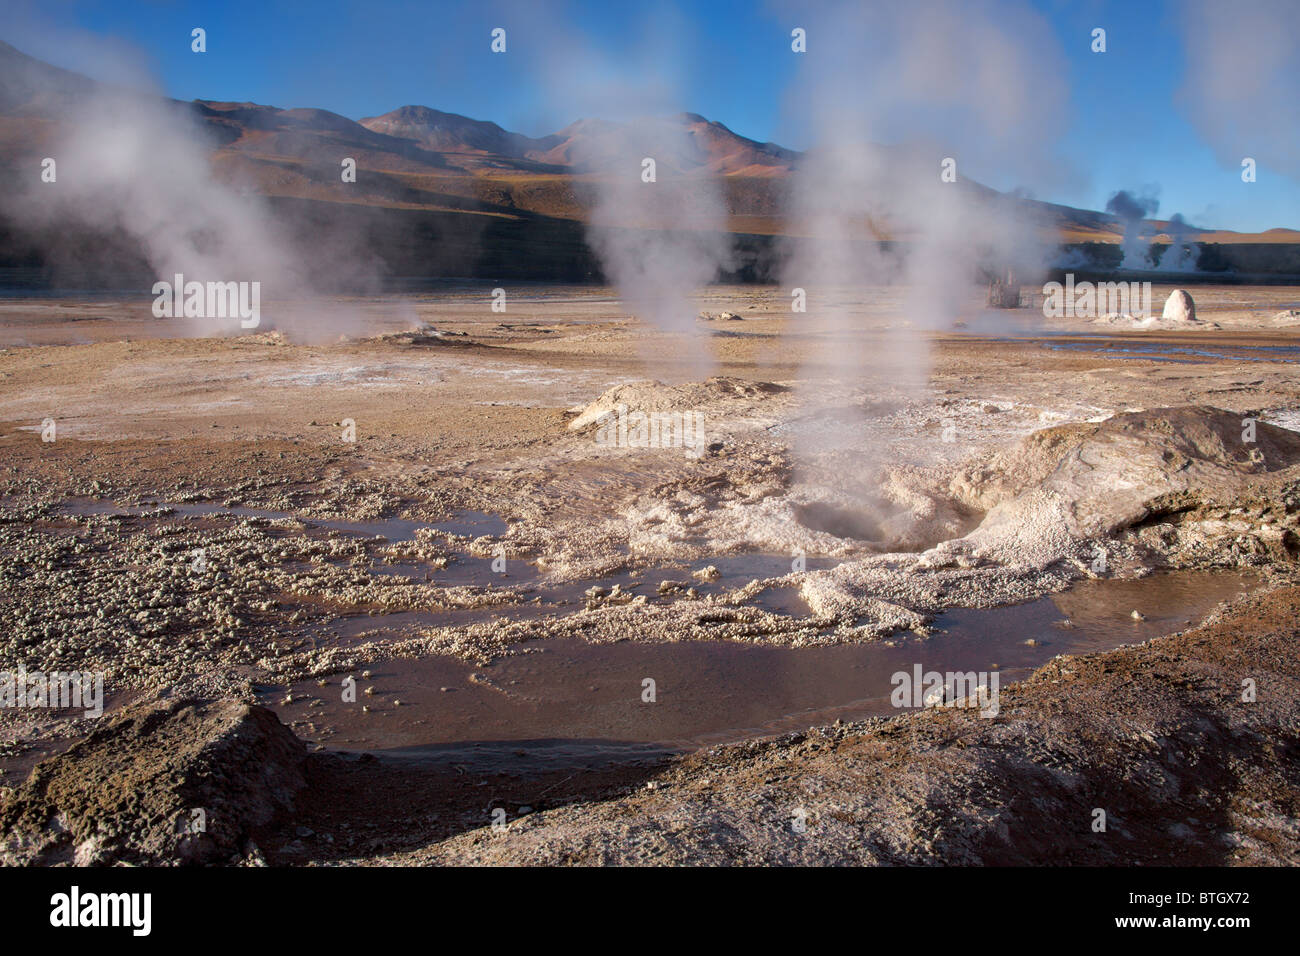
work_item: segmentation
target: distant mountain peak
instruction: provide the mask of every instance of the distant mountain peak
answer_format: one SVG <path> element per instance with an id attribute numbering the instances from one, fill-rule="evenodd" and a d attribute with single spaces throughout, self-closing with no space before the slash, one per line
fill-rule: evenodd
<path id="1" fill-rule="evenodd" d="M 538 140 L 505 130 L 494 122 L 474 119 L 420 105 L 406 105 L 379 116 L 363 118 L 359 124 L 371 131 L 414 141 L 424 148 L 440 152 L 479 152 L 518 160 L 529 158 L 530 153 L 548 150 L 555 144 L 549 138 Z"/>

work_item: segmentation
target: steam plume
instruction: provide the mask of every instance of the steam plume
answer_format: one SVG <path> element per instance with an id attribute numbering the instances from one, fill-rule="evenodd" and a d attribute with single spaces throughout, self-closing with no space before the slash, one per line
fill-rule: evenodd
<path id="1" fill-rule="evenodd" d="M 1146 255 L 1149 243 L 1144 240 L 1143 229 L 1144 220 L 1154 214 L 1159 209 L 1159 201 L 1149 193 L 1154 191 L 1154 187 L 1147 187 L 1145 195 L 1136 195 L 1126 190 L 1117 191 L 1107 200 L 1106 211 L 1120 220 L 1124 229 L 1122 244 L 1123 254 L 1122 267 L 1126 269 L 1145 269 L 1151 267 Z"/>

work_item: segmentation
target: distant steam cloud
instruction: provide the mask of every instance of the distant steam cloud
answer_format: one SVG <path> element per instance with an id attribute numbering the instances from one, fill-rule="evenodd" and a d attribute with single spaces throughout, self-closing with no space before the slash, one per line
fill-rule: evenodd
<path id="1" fill-rule="evenodd" d="M 808 311 L 820 321 L 850 332 L 854 317 L 838 305 L 842 287 L 906 281 L 905 320 L 884 348 L 873 345 L 869 354 L 853 355 L 837 342 L 821 357 L 859 380 L 914 390 L 924 383 L 929 351 L 920 330 L 949 327 L 969 311 L 982 264 L 1031 271 L 1047 258 L 1034 226 L 1021 220 L 1015 204 L 996 201 L 969 180 L 1013 177 L 1024 190 L 1048 189 L 1072 180 L 1072 166 L 1058 151 L 1052 135 L 1068 105 L 1068 91 L 1060 76 L 1060 49 L 1044 18 L 1026 4 L 1015 2 L 967 3 L 924 0 L 918 3 L 865 6 L 859 3 L 787 4 L 780 7 L 786 21 L 807 28 L 808 52 L 800 55 L 799 75 L 788 96 L 789 123 L 812 145 L 794 180 L 791 215 L 795 235 L 816 237 L 796 244 L 783 276 L 786 286 L 808 288 Z M 870 239 L 896 239 L 898 254 L 885 254 Z M 952 182 L 940 178 L 951 160 Z"/>
<path id="2" fill-rule="evenodd" d="M 1123 228 L 1121 268 L 1128 270 L 1149 270 L 1156 267 L 1152 245 L 1156 237 L 1156 230 L 1147 223 L 1158 211 L 1160 203 L 1156 195 L 1158 186 L 1143 186 L 1139 192 L 1121 190 L 1113 194 L 1106 203 L 1105 211 L 1118 219 Z M 1194 271 L 1199 253 L 1194 240 L 1201 230 L 1189 224 L 1181 214 L 1175 213 L 1169 220 L 1163 232 L 1170 238 L 1170 248 L 1159 258 L 1158 267 L 1161 271 Z"/>
<path id="3" fill-rule="evenodd" d="M 1120 190 L 1112 195 L 1108 200 L 1106 206 L 1106 211 L 1126 222 L 1139 221 L 1154 214 L 1159 209 L 1159 200 L 1153 196 L 1148 195 L 1138 196 L 1126 190 Z"/>
<path id="4" fill-rule="evenodd" d="M 58 117 L 38 149 L 30 147 L 18 158 L 11 187 L 0 198 L 4 214 L 47 237 L 57 268 L 80 274 L 94 273 L 101 255 L 116 266 L 137 254 L 143 257 L 153 278 L 140 277 L 142 296 L 156 280 L 171 280 L 180 273 L 197 282 L 259 282 L 269 294 L 284 294 L 298 288 L 297 264 L 259 196 L 218 182 L 211 173 L 211 149 L 190 108 L 149 90 L 147 77 L 113 68 L 122 51 L 106 53 L 98 61 L 99 73 L 131 75 L 133 88 L 96 83 L 31 60 L 11 48 L 6 50 L 9 108 L 20 111 L 32 103 L 37 114 Z M 177 324 L 176 335 L 238 331 L 239 320 L 210 321 L 196 316 Z"/>
<path id="5" fill-rule="evenodd" d="M 701 337 L 672 356 L 674 362 L 685 362 L 684 375 L 695 378 L 707 374 L 713 361 L 695 320 L 699 308 L 693 296 L 729 264 L 731 251 L 727 212 L 719 177 L 696 167 L 699 154 L 683 114 L 689 107 L 680 89 L 688 68 L 681 54 L 690 25 L 669 5 L 646 10 L 635 48 L 616 51 L 529 3 L 506 4 L 513 29 L 530 39 L 523 55 L 530 58 L 550 113 L 602 118 L 580 125 L 572 158 L 591 172 L 579 183 L 590 205 L 589 239 L 607 277 L 617 288 L 629 311 L 666 331 Z M 672 377 L 661 353 L 644 355 L 661 377 Z"/>
<path id="6" fill-rule="evenodd" d="M 9 65 L 21 82 L 10 83 L 11 109 L 37 103 L 37 113 L 57 118 L 37 152 L 31 146 L 19 159 L 12 187 L 0 195 L 0 213 L 44 238 L 46 259 L 63 282 L 137 280 L 143 302 L 156 282 L 172 282 L 182 274 L 186 284 L 257 289 L 260 301 L 258 329 L 280 328 L 317 338 L 361 330 L 362 320 L 342 306 L 325 304 L 316 294 L 323 277 L 355 288 L 374 282 L 374 262 L 343 247 L 350 239 L 313 232 L 310 265 L 289 224 L 277 217 L 255 185 L 221 180 L 213 171 L 214 144 L 191 104 L 175 102 L 148 88 L 148 79 L 132 73 L 132 88 L 96 83 L 28 59 L 10 49 Z M 198 315 L 189 311 L 166 319 L 177 336 L 238 333 L 251 327 L 229 311 L 204 306 Z M 120 50 L 97 64 L 101 73 L 112 75 Z M 149 274 L 135 275 L 137 255 Z"/>
<path id="7" fill-rule="evenodd" d="M 595 195 L 588 229 L 590 241 L 608 276 L 619 289 L 631 311 L 668 332 L 697 332 L 692 295 L 715 279 L 730 255 L 730 237 L 726 234 L 727 212 L 716 176 L 684 173 L 674 168 L 669 159 L 692 150 L 688 130 L 679 120 L 655 120 L 626 131 L 612 157 L 606 155 L 594 165 L 598 172 L 588 183 Z M 704 370 L 710 362 L 702 349 L 695 352 L 697 372 Z"/>
<path id="8" fill-rule="evenodd" d="M 1150 268 L 1148 257 L 1149 237 L 1144 237 L 1144 220 L 1155 214 L 1159 207 L 1159 201 L 1153 194 L 1157 187 L 1144 187 L 1143 194 L 1136 194 L 1127 190 L 1121 190 L 1113 194 L 1107 201 L 1105 211 L 1120 220 L 1124 230 L 1122 243 L 1123 255 L 1122 268 L 1136 270 Z"/>
<path id="9" fill-rule="evenodd" d="M 1192 271 L 1196 269 L 1198 252 L 1193 240 L 1201 231 L 1187 222 L 1182 215 L 1176 213 L 1170 219 L 1165 229 L 1170 239 L 1170 247 L 1160 262 L 1160 268 L 1165 271 Z"/>
<path id="10" fill-rule="evenodd" d="M 271 296 L 296 290 L 300 282 L 295 261 L 259 196 L 234 189 L 212 178 L 208 149 L 185 108 L 145 96 L 102 92 L 79 104 L 67 125 L 67 136 L 53 148 L 60 167 L 59 182 L 48 191 L 54 212 L 65 221 L 80 222 L 104 231 L 120 230 L 139 243 L 158 278 L 167 280 L 179 273 L 199 282 L 260 282 Z M 198 323 L 199 332 L 232 331 L 234 323 L 212 321 Z"/>
<path id="11" fill-rule="evenodd" d="M 1178 95 L 1190 120 L 1214 150 L 1221 164 L 1237 170 L 1244 158 L 1254 158 L 1263 173 L 1272 170 L 1300 182 L 1300 36 L 1300 5 L 1293 0 L 1238 0 L 1229 4 L 1216 0 L 1188 0 L 1177 5 L 1179 23 L 1185 40 L 1187 72 Z"/>

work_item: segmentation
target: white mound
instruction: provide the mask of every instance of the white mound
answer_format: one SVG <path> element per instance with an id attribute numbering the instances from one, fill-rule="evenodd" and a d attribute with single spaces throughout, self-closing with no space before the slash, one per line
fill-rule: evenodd
<path id="1" fill-rule="evenodd" d="M 1197 322 L 1193 299 L 1186 291 L 1179 289 L 1171 292 L 1163 308 L 1162 319 L 1179 323 L 1193 323 Z"/>
<path id="2" fill-rule="evenodd" d="M 755 382 L 724 376 L 718 376 L 699 382 L 671 385 L 656 381 L 643 381 L 614 386 L 593 402 L 579 410 L 579 415 L 568 424 L 569 430 L 579 430 L 595 422 L 607 413 L 616 411 L 621 404 L 630 410 L 645 412 L 660 411 L 686 411 L 730 399 L 748 399 L 789 391 L 786 386 L 765 382 Z"/>

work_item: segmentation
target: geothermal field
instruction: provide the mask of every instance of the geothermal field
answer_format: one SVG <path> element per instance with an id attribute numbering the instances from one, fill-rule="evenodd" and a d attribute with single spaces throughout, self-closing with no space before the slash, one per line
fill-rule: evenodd
<path id="1" fill-rule="evenodd" d="M 6 421 L 1 530 L 5 653 L 43 671 L 103 670 L 105 715 L 5 713 L 6 857 L 12 862 L 250 858 L 274 863 L 579 862 L 1293 862 L 1294 767 L 1277 755 L 1295 729 L 1299 441 L 1294 336 L 1300 287 L 1196 287 L 1197 320 L 1137 330 L 1007 311 L 986 334 L 977 300 L 966 329 L 931 336 L 924 392 L 841 379 L 826 344 L 854 357 L 884 350 L 901 323 L 897 289 L 865 288 L 854 299 L 852 336 L 788 314 L 782 289 L 718 286 L 700 294 L 697 326 L 676 336 L 644 327 L 607 288 L 526 288 L 494 315 L 488 288 L 338 301 L 337 308 L 410 317 L 371 336 L 305 346 L 275 332 L 177 340 L 140 325 L 136 303 L 61 297 L 5 300 L 0 402 Z M 971 672 L 998 692 L 982 709 L 897 703 L 895 673 Z M 677 447 L 619 447 L 616 410 L 691 412 L 703 423 Z M 76 793 L 93 793 L 122 830 L 48 833 L 43 822 Z M 180 839 L 158 828 L 191 803 L 238 806 L 239 822 Z M 237 746 L 234 780 L 167 782 L 179 747 L 200 763 Z M 715 374 L 670 385 L 644 379 L 644 355 L 707 357 Z M 1091 809 L 1106 807 L 1128 836 L 1118 846 L 1089 831 Z M 126 806 L 139 791 L 152 803 L 143 817 Z M 56 408 L 57 440 L 38 434 Z"/>
<path id="2" fill-rule="evenodd" d="M 502 116 L 537 113 L 532 136 L 420 105 L 366 113 L 258 105 L 256 56 L 190 76 L 161 50 L 156 91 L 49 53 L 34 26 L 0 45 L 0 159 L 10 188 L 0 206 L 0 861 L 8 866 L 844 865 L 1291 866 L 1300 856 L 1300 240 L 1295 153 L 1251 107 L 1202 94 L 1239 53 L 1290 81 L 1296 50 L 1251 42 L 1300 25 L 1294 8 L 1264 2 L 1226 19 L 1206 3 L 1177 8 L 1183 44 L 1206 64 L 1176 101 L 1193 103 L 1185 179 L 1222 168 L 1223 185 L 1139 187 L 1143 173 L 1025 132 L 1059 127 L 1051 46 L 1107 45 L 1026 5 L 921 4 L 922 12 L 774 14 L 774 58 L 808 56 L 784 89 L 808 127 L 797 150 L 750 138 L 693 112 L 686 79 L 664 100 L 631 96 L 640 74 L 572 41 L 564 63 L 604 63 L 579 92 L 528 41 L 549 28 L 515 7 L 509 42 L 475 27 L 481 57 L 522 56 L 549 108 L 521 100 Z M 1036 173 L 1081 165 L 1105 187 L 1043 183 Z M 922 54 L 946 65 L 937 85 L 902 68 Z M 656 118 L 607 120 L 608 93 Z M 861 102 L 843 92 L 884 77 L 898 81 Z M 913 126 L 934 110 L 948 123 L 937 141 Z M 453 85 L 406 93 L 458 107 Z M 221 100 L 188 100 L 200 79 Z"/>

